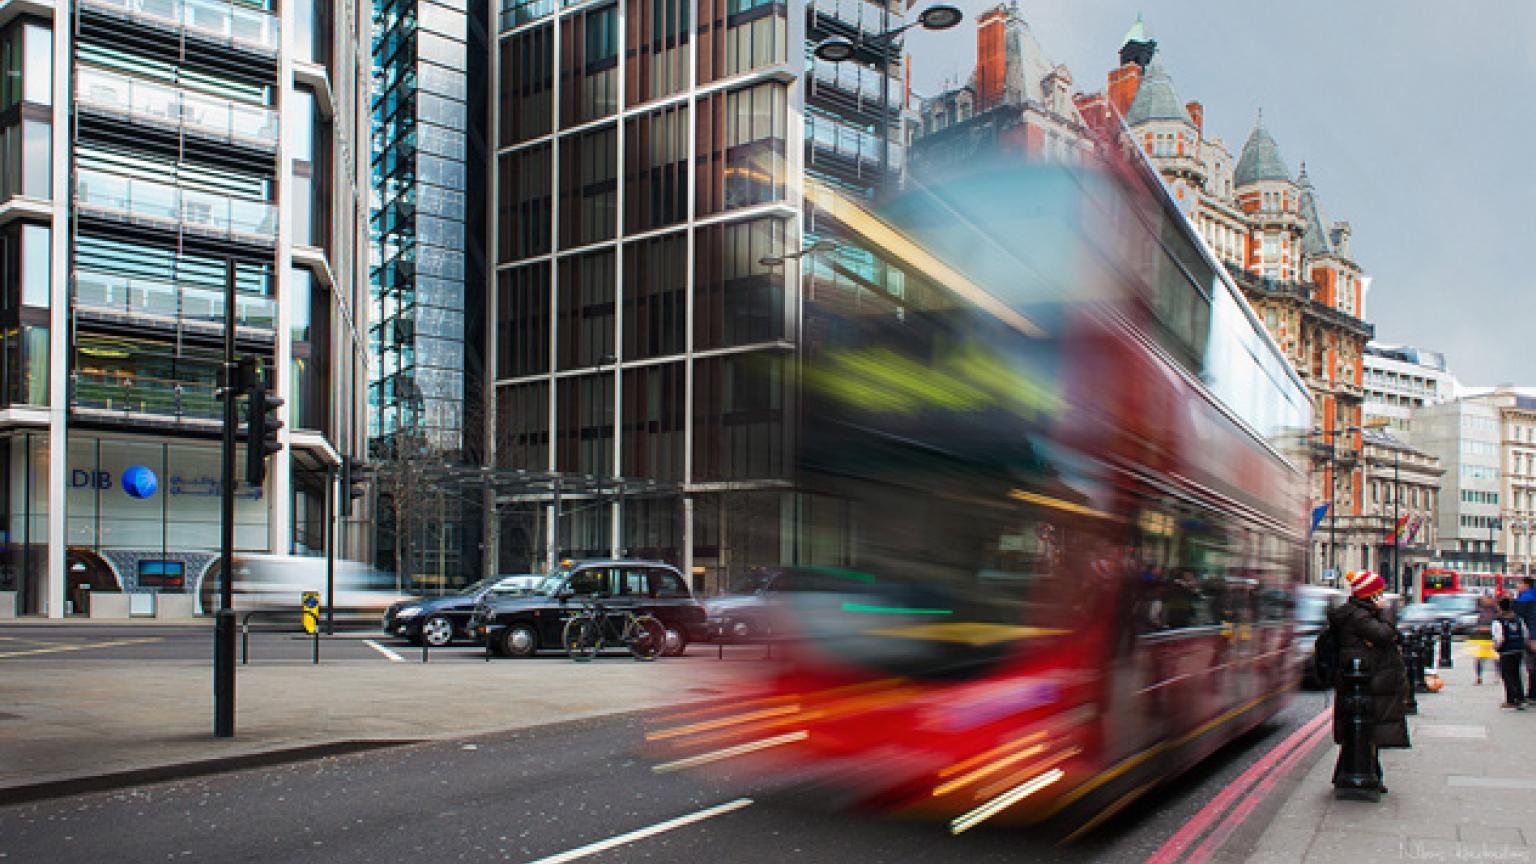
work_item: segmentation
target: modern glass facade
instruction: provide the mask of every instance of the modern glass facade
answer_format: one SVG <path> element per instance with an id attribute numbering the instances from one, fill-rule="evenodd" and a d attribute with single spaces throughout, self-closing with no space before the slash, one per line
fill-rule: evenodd
<path id="1" fill-rule="evenodd" d="M 367 90 L 355 63 L 367 20 L 351 2 L 308 0 L 280 7 L 268 0 L 81 0 L 46 17 L 16 16 L 1 28 L 0 200 L 8 205 L 0 233 L 0 435 L 6 487 L 0 583 L 0 605 L 14 599 L 21 613 L 56 615 L 87 610 L 72 574 L 89 570 L 96 591 L 195 591 L 217 546 L 219 387 L 226 316 L 235 316 L 237 354 L 261 358 L 268 383 L 288 402 L 284 452 L 272 461 L 266 487 L 241 490 L 238 543 L 246 551 L 320 553 L 332 532 L 298 543 L 295 515 L 305 494 L 323 501 L 336 454 L 358 452 L 353 394 L 364 288 L 359 267 L 366 203 L 359 198 L 359 95 Z M 297 37 L 291 54 L 280 47 L 286 18 Z M 225 287 L 233 280 L 234 308 L 226 308 Z"/>
<path id="2" fill-rule="evenodd" d="M 478 309 L 483 300 L 484 254 L 476 238 L 483 236 L 485 84 L 477 72 L 486 53 L 482 28 L 469 24 L 484 19 L 483 4 L 425 0 L 374 0 L 372 123 L 372 252 L 373 314 L 370 325 L 370 350 L 375 361 L 370 382 L 370 434 L 376 454 L 389 459 L 400 439 L 417 438 L 434 453 L 459 454 L 478 445 L 479 394 L 483 386 L 477 336 L 484 328 L 466 319 L 466 309 Z"/>
<path id="3" fill-rule="evenodd" d="M 494 465 L 562 479 L 580 490 L 533 506 L 503 508 L 494 538 L 502 571 L 511 572 L 560 557 L 622 553 L 659 557 L 693 568 L 698 585 L 717 585 L 734 563 L 779 561 L 789 468 L 788 397 L 798 291 L 793 277 L 759 259 L 795 249 L 800 226 L 802 20 L 785 3 L 729 0 L 631 0 L 563 5 L 508 1 L 501 6 L 496 50 L 495 273 L 488 305 L 495 384 Z M 601 486 L 642 481 L 654 494 L 603 495 Z"/>

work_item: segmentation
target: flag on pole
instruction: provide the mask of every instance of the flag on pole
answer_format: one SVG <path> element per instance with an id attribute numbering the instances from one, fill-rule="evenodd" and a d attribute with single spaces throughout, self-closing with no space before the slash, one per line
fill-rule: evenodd
<path id="1" fill-rule="evenodd" d="M 1407 524 L 1411 514 L 1402 514 L 1397 521 L 1395 525 L 1387 534 L 1385 542 L 1392 545 L 1397 546 L 1403 545 L 1404 528 Z"/>
<path id="2" fill-rule="evenodd" d="M 1311 525 L 1309 529 L 1309 535 L 1314 532 L 1329 510 L 1330 502 L 1326 502 L 1312 509 Z"/>
<path id="3" fill-rule="evenodd" d="M 1418 514 L 1414 514 L 1412 519 L 1407 529 L 1406 536 L 1402 541 L 1400 545 L 1411 545 L 1417 535 L 1425 520 Z"/>

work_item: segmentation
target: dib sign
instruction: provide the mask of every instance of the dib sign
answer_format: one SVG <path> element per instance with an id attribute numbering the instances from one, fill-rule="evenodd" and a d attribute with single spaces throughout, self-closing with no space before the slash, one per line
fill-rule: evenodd
<path id="1" fill-rule="evenodd" d="M 317 632 L 320 609 L 320 593 L 310 591 L 302 593 L 302 621 L 305 633 L 312 635 Z"/>

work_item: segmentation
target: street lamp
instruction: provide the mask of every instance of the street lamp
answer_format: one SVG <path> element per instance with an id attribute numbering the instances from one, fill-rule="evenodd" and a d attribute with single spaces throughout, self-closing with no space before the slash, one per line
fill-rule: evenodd
<path id="1" fill-rule="evenodd" d="M 827 239 L 821 239 L 800 251 L 766 255 L 759 258 L 759 264 L 770 267 L 782 265 L 789 260 L 797 260 L 818 252 L 829 252 L 836 249 L 837 245 L 834 241 Z"/>
<path id="2" fill-rule="evenodd" d="M 881 131 L 881 182 L 884 183 L 889 169 L 889 68 L 891 51 L 895 38 L 915 27 L 936 31 L 950 29 L 962 22 L 964 16 L 961 8 L 948 4 L 935 4 L 921 11 L 915 21 L 896 28 L 890 28 L 888 4 L 882 3 L 882 33 L 868 40 L 869 44 L 878 51 L 881 82 Z M 819 42 L 813 49 L 813 55 L 818 59 L 831 63 L 841 63 L 854 59 L 860 43 L 841 36 L 833 36 Z"/>
<path id="3" fill-rule="evenodd" d="M 1337 558 L 1336 525 L 1337 517 L 1335 495 L 1337 484 L 1335 467 L 1336 459 L 1336 439 L 1339 434 L 1346 434 L 1363 431 L 1367 429 L 1380 429 L 1387 424 L 1384 419 L 1376 418 L 1363 425 L 1352 425 L 1342 429 L 1328 430 L 1312 429 L 1308 437 L 1326 438 L 1328 442 L 1329 487 L 1328 491 L 1329 551 L 1328 569 L 1337 581 Z"/>

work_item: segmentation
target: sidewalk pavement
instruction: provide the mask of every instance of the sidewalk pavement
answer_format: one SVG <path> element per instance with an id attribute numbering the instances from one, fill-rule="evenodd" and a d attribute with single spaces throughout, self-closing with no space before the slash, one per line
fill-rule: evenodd
<path id="1" fill-rule="evenodd" d="M 1517 862 L 1536 862 L 1536 708 L 1521 712 L 1500 708 L 1504 693 L 1494 660 L 1485 664 L 1482 686 L 1475 685 L 1474 662 L 1458 642 L 1453 669 L 1438 670 L 1447 683 L 1441 693 L 1418 696 L 1419 714 L 1409 719 L 1412 750 L 1383 750 L 1381 760 L 1389 793 L 1378 803 L 1334 799 L 1330 781 L 1338 750 L 1329 740 L 1309 771 L 1258 840 L 1248 860 L 1252 864 L 1366 864 L 1407 860 Z"/>
<path id="2" fill-rule="evenodd" d="M 401 742 L 471 737 L 499 731 L 642 710 L 711 697 L 761 655 L 739 655 L 721 662 L 699 645 L 689 656 L 642 664 L 618 655 L 580 664 L 556 657 L 486 662 L 474 652 L 443 654 L 430 664 L 340 661 L 319 664 L 280 661 L 238 668 L 236 737 L 218 740 L 212 736 L 212 673 L 208 662 L 101 660 L 83 654 L 0 666 L 0 803 L 154 780 Z"/>

